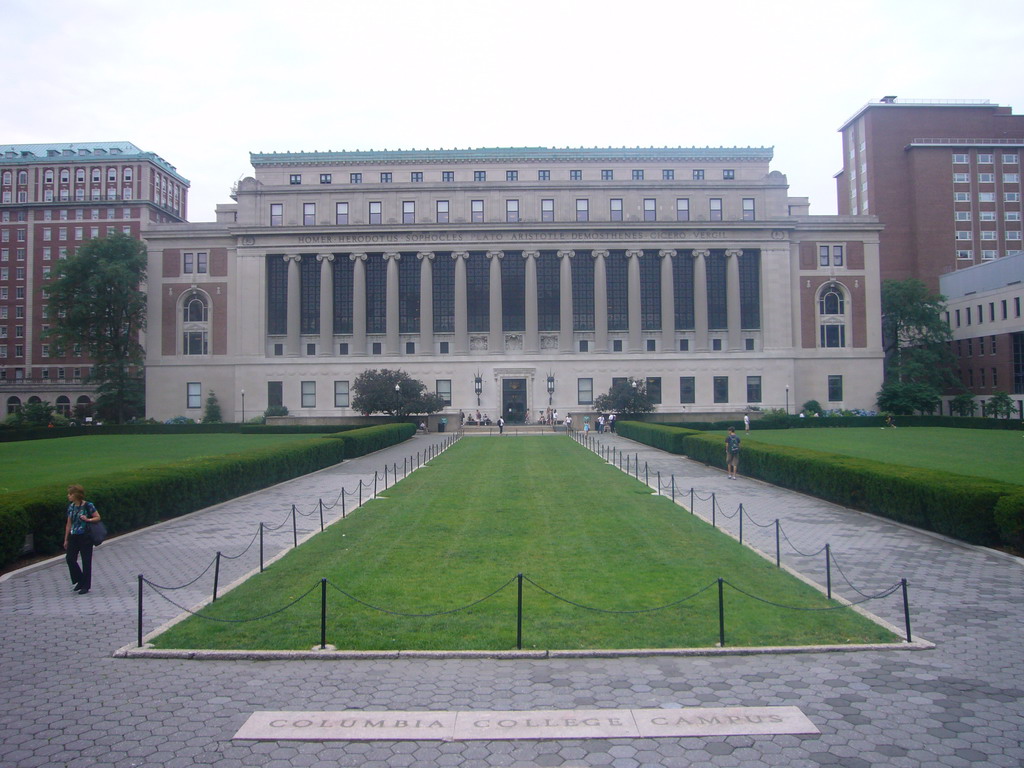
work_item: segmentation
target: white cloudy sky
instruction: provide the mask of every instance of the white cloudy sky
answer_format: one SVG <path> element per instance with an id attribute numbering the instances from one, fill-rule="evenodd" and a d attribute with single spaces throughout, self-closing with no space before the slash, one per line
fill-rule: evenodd
<path id="1" fill-rule="evenodd" d="M 251 172 L 248 151 L 272 151 L 519 146 L 775 146 L 774 168 L 788 174 L 791 194 L 810 196 L 813 213 L 835 213 L 834 173 L 841 167 L 838 127 L 865 103 L 889 94 L 910 98 L 989 99 L 1024 113 L 1024 3 L 1019 0 L 900 0 L 731 2 L 567 0 L 419 0 L 178 0 L 168 3 L 134 0 L 2 0 L 0 15 L 0 143 L 126 140 L 164 157 L 191 181 L 190 220 L 211 221 L 215 204 L 229 201 L 230 184 Z"/>

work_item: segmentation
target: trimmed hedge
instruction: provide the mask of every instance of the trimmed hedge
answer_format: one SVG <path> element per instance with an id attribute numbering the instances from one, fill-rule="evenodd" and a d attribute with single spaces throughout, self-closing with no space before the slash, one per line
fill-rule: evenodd
<path id="1" fill-rule="evenodd" d="M 16 428 L 7 427 L 0 430 L 0 442 L 14 442 L 27 440 L 53 439 L 80 436 L 109 435 L 150 435 L 155 434 L 166 435 L 189 434 L 234 433 L 247 434 L 319 434 L 340 432 L 363 428 L 357 425 L 255 425 L 236 423 L 199 424 L 142 424 L 61 427 L 38 427 Z"/>
<path id="2" fill-rule="evenodd" d="M 1020 487 L 1003 482 L 897 465 L 791 447 L 748 443 L 743 446 L 740 462 L 743 474 L 777 485 L 976 544 L 991 545 L 999 543 L 1007 526 L 996 525 L 995 509 L 1004 497 L 1020 495 Z M 720 436 L 680 429 L 674 441 L 659 435 L 660 446 L 674 445 L 674 452 L 719 468 L 725 468 L 724 439 Z M 652 445 L 649 432 L 636 428 L 652 426 L 625 422 L 616 427 L 623 436 Z"/>
<path id="3" fill-rule="evenodd" d="M 413 424 L 388 424 L 349 431 L 284 446 L 259 449 L 246 453 L 183 461 L 156 467 L 77 479 L 87 490 L 87 498 L 97 505 L 110 534 L 122 533 L 185 514 L 357 457 L 406 440 L 416 432 Z M 32 533 L 34 552 L 44 554 L 59 551 L 63 540 L 66 483 L 56 483 L 4 495 L 0 508 L 0 565 L 5 565 L 18 558 L 26 533 Z"/>

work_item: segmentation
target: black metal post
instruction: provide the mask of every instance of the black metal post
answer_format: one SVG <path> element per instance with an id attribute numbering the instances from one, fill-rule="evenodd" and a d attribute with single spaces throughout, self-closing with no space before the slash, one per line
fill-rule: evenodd
<path id="1" fill-rule="evenodd" d="M 213 589 L 212 602 L 216 601 L 217 597 L 219 578 L 221 556 L 221 552 L 217 550 L 215 558 L 215 567 Z"/>
<path id="2" fill-rule="evenodd" d="M 635 479 L 639 480 L 639 463 L 638 454 L 634 453 L 634 473 Z"/>
<path id="3" fill-rule="evenodd" d="M 360 477 L 359 483 L 358 494 L 358 505 L 356 506 L 362 507 L 362 491 L 363 483 Z"/>
<path id="4" fill-rule="evenodd" d="M 826 561 L 826 572 L 827 594 L 828 599 L 832 598 L 831 578 L 830 545 L 826 543 L 825 547 Z"/>
<path id="5" fill-rule="evenodd" d="M 297 548 L 297 519 L 296 508 L 294 504 L 292 506 L 293 530 L 293 546 Z"/>
<path id="6" fill-rule="evenodd" d="M 712 521 L 713 527 L 717 527 L 716 522 L 716 515 L 717 505 L 716 501 L 715 492 L 712 492 L 712 499 L 711 497 L 712 505 Z"/>
<path id="7" fill-rule="evenodd" d="M 645 461 L 645 485 L 649 486 L 649 466 L 647 461 Z"/>
<path id="8" fill-rule="evenodd" d="M 775 519 L 775 524 L 776 553 L 776 561 L 777 567 L 781 567 L 780 540 L 780 524 L 779 519 Z"/>
<path id="9" fill-rule="evenodd" d="M 321 650 L 326 649 L 326 633 L 327 589 L 326 591 L 327 583 L 326 578 L 321 578 Z"/>
<path id="10" fill-rule="evenodd" d="M 319 515 L 320 519 L 321 531 L 325 530 L 324 529 L 323 504 L 322 497 L 318 501 Z"/>
<path id="11" fill-rule="evenodd" d="M 660 470 L 658 470 L 657 477 L 657 495 L 661 496 L 661 475 Z"/>
<path id="12" fill-rule="evenodd" d="M 373 487 L 373 498 L 375 499 L 377 498 L 378 480 L 378 473 L 375 469 Z"/>
<path id="13" fill-rule="evenodd" d="M 517 610 L 517 649 L 522 650 L 522 629 L 523 607 L 523 574 L 519 573 L 517 577 L 518 587 Z"/>
<path id="14" fill-rule="evenodd" d="M 346 516 L 346 500 L 345 502 L 346 491 L 344 487 L 342 489 L 341 496 L 342 510 L 342 514 L 343 520 Z"/>
<path id="15" fill-rule="evenodd" d="M 264 524 L 260 521 L 259 528 L 259 541 L 260 563 L 260 572 L 263 572 L 264 568 Z"/>
<path id="16" fill-rule="evenodd" d="M 739 506 L 739 542 L 742 546 L 743 542 L 743 515 L 744 515 L 742 502 Z"/>
<path id="17" fill-rule="evenodd" d="M 385 463 L 384 470 L 384 489 L 387 490 L 388 488 L 388 473 L 389 467 Z"/>
<path id="18" fill-rule="evenodd" d="M 694 489 L 692 486 L 689 493 L 690 497 L 690 510 L 691 514 L 695 514 L 694 509 Z"/>
<path id="19" fill-rule="evenodd" d="M 673 504 L 675 501 L 675 494 L 676 490 L 675 483 L 674 472 L 671 476 L 671 497 Z"/>
<path id="20" fill-rule="evenodd" d="M 723 578 L 719 577 L 718 582 L 719 610 L 719 623 L 720 647 L 725 647 L 725 634 L 724 611 L 724 582 Z"/>
<path id="21" fill-rule="evenodd" d="M 904 578 L 901 579 L 901 584 L 903 600 L 906 636 L 907 643 L 912 642 L 911 635 L 910 615 L 907 588 L 907 580 Z"/>
<path id="22" fill-rule="evenodd" d="M 144 578 L 142 574 L 138 574 L 138 611 L 137 634 L 137 641 L 138 647 L 142 647 L 143 643 L 143 590 Z"/>

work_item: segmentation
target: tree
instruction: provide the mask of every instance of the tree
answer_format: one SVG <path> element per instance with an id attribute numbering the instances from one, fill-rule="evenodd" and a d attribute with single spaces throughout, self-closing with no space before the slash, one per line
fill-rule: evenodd
<path id="1" fill-rule="evenodd" d="M 987 413 L 996 418 L 1003 418 L 1008 419 L 1015 413 L 1017 409 L 1011 397 L 1006 392 L 998 391 L 987 401 L 985 409 Z"/>
<path id="2" fill-rule="evenodd" d="M 805 412 L 812 415 L 819 415 L 824 411 L 818 401 L 813 399 L 803 403 L 802 410 Z"/>
<path id="3" fill-rule="evenodd" d="M 16 426 L 46 426 L 51 423 L 54 412 L 54 407 L 48 402 L 42 401 L 40 402 L 30 402 L 13 412 L 6 422 Z"/>
<path id="4" fill-rule="evenodd" d="M 79 346 L 94 362 L 91 380 L 100 384 L 96 410 L 121 423 L 141 405 L 144 352 L 139 339 L 146 320 L 146 295 L 140 288 L 146 276 L 147 251 L 142 242 L 120 232 L 116 232 L 104 238 L 92 239 L 82 246 L 75 255 L 57 263 L 56 279 L 47 286 L 52 327 L 46 336 L 62 350 Z"/>
<path id="5" fill-rule="evenodd" d="M 908 414 L 916 410 L 931 413 L 939 406 L 941 392 L 956 382 L 953 372 L 953 358 L 949 346 L 951 331 L 944 319 L 945 299 L 940 295 L 930 293 L 924 283 L 914 278 L 902 281 L 886 280 L 882 286 L 882 334 L 885 357 L 885 382 L 878 396 L 879 407 L 897 414 Z"/>
<path id="6" fill-rule="evenodd" d="M 214 391 L 210 389 L 205 405 L 205 410 L 202 423 L 222 423 L 222 418 L 220 406 Z"/>
<path id="7" fill-rule="evenodd" d="M 650 413 L 654 410 L 654 405 L 647 393 L 645 380 L 641 378 L 637 379 L 623 379 L 614 383 L 607 393 L 596 398 L 594 403 L 596 410 L 604 412 L 612 412 L 628 416 Z"/>
<path id="8" fill-rule="evenodd" d="M 961 392 L 950 401 L 951 411 L 960 416 L 974 416 L 978 407 L 974 395 L 969 392 Z"/>
<path id="9" fill-rule="evenodd" d="M 392 416 L 404 416 L 435 413 L 443 409 L 447 403 L 437 394 L 427 392 L 426 385 L 411 377 L 406 371 L 385 369 L 369 369 L 360 374 L 353 383 L 352 408 L 363 413 L 385 413 Z"/>

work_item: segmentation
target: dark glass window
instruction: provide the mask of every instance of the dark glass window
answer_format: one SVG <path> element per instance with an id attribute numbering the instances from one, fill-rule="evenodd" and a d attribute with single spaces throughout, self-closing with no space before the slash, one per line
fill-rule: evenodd
<path id="1" fill-rule="evenodd" d="M 525 331 L 525 261 L 519 251 L 506 251 L 504 257 L 501 261 L 502 316 L 503 331 Z"/>
<path id="2" fill-rule="evenodd" d="M 644 170 L 638 169 L 632 171 L 632 180 L 644 180 Z"/>
<path id="3" fill-rule="evenodd" d="M 760 251 L 755 249 L 744 249 L 739 258 L 739 292 L 741 323 L 741 329 L 760 329 Z"/>
<path id="4" fill-rule="evenodd" d="M 479 182 L 486 181 L 486 171 L 474 171 L 474 181 Z"/>
<path id="5" fill-rule="evenodd" d="M 651 403 L 657 405 L 662 403 L 662 381 L 661 377 L 646 377 L 646 391 Z"/>
<path id="6" fill-rule="evenodd" d="M 614 180 L 614 171 L 611 169 L 606 169 L 601 171 L 601 179 L 611 181 L 609 180 Z"/>
<path id="7" fill-rule="evenodd" d="M 843 375 L 828 375 L 828 400 L 831 402 L 843 401 Z"/>
<path id="8" fill-rule="evenodd" d="M 559 259 L 555 251 L 542 251 L 537 259 L 538 330 L 543 331 L 556 331 L 560 329 L 560 268 Z"/>
<path id="9" fill-rule="evenodd" d="M 660 330 L 662 326 L 661 311 L 661 263 L 657 250 L 646 250 L 640 262 L 641 326 L 642 330 Z"/>
<path id="10" fill-rule="evenodd" d="M 454 176 L 454 172 L 450 171 L 442 171 L 442 182 L 454 182 L 455 180 Z"/>
<path id="11" fill-rule="evenodd" d="M 538 170 L 538 181 L 550 181 L 550 170 Z"/>
<path id="12" fill-rule="evenodd" d="M 662 180 L 674 180 L 675 176 L 674 175 L 674 170 L 670 169 L 663 169 L 662 174 Z"/>
<path id="13" fill-rule="evenodd" d="M 283 406 L 283 381 L 267 381 L 267 398 L 268 406 Z"/>
<path id="14" fill-rule="evenodd" d="M 367 334 L 386 333 L 386 264 L 381 253 L 369 253 L 365 265 L 366 289 L 366 324 Z"/>
<path id="15" fill-rule="evenodd" d="M 611 250 L 606 260 L 607 295 L 608 309 L 608 330 L 613 331 L 623 331 L 628 330 L 628 260 L 623 250 Z"/>
<path id="16" fill-rule="evenodd" d="M 726 258 L 723 251 L 714 249 L 706 259 L 708 322 L 708 329 L 713 330 L 722 330 L 727 328 Z"/>
<path id="17" fill-rule="evenodd" d="M 595 326 L 594 311 L 594 259 L 591 252 L 583 252 L 577 251 L 572 261 L 573 331 L 593 331 Z"/>
<path id="18" fill-rule="evenodd" d="M 582 170 L 570 170 L 570 180 L 574 181 L 578 181 L 582 180 Z"/>
<path id="19" fill-rule="evenodd" d="M 466 264 L 467 282 L 468 328 L 469 332 L 485 332 L 489 330 L 489 273 L 490 263 L 484 252 L 471 252 Z"/>
<path id="20" fill-rule="evenodd" d="M 301 288 L 300 332 L 304 334 L 315 334 L 319 332 L 320 264 L 313 255 L 307 254 L 302 256 L 300 264 Z"/>
<path id="21" fill-rule="evenodd" d="M 729 381 L 727 376 L 715 376 L 713 379 L 713 397 L 714 403 L 727 403 L 729 400 Z"/>
<path id="22" fill-rule="evenodd" d="M 354 263 L 346 254 L 340 254 L 335 257 L 333 268 L 334 334 L 351 334 L 353 329 L 353 289 Z"/>
<path id="23" fill-rule="evenodd" d="M 762 393 L 761 376 L 747 376 L 747 403 L 760 403 L 762 399 Z"/>
<path id="24" fill-rule="evenodd" d="M 694 291 L 693 262 L 692 251 L 678 251 L 673 260 L 673 275 L 675 302 L 674 314 L 675 330 L 694 330 Z"/>
<path id="25" fill-rule="evenodd" d="M 287 288 L 288 266 L 281 255 L 269 255 L 267 259 L 267 334 L 274 335 L 287 333 Z"/>
<path id="26" fill-rule="evenodd" d="M 418 333 L 420 329 L 420 277 L 421 263 L 415 252 L 405 252 L 398 263 L 399 273 L 399 333 Z"/>
<path id="27" fill-rule="evenodd" d="M 433 263 L 432 272 L 432 285 L 434 333 L 451 333 L 454 329 L 454 276 L 455 262 L 450 253 L 436 253 Z"/>
<path id="28" fill-rule="evenodd" d="M 680 377 L 680 403 L 686 404 L 695 402 L 695 377 L 691 376 Z"/>

